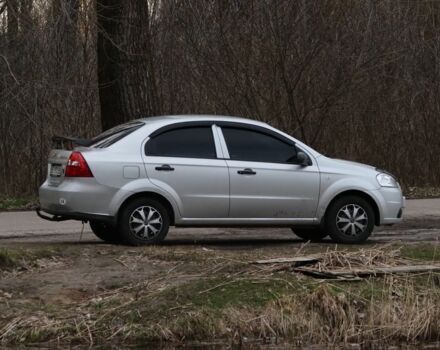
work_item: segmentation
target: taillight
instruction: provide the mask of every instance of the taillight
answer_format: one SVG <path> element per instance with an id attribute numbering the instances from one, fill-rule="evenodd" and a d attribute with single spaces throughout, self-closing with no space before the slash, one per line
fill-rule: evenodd
<path id="1" fill-rule="evenodd" d="M 86 161 L 80 152 L 72 152 L 68 160 L 67 165 L 65 169 L 65 176 L 68 177 L 93 177 L 93 175 Z"/>

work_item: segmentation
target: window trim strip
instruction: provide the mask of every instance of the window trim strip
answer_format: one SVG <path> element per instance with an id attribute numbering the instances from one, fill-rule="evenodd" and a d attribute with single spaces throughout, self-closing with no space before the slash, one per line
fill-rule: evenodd
<path id="1" fill-rule="evenodd" d="M 222 159 L 230 159 L 230 157 L 228 149 L 221 127 L 218 127 L 215 123 L 215 127 L 219 140 L 223 155 Z"/>

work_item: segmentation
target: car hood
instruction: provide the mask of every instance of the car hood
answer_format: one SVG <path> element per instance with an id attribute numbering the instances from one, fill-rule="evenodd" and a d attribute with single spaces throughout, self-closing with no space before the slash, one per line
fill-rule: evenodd
<path id="1" fill-rule="evenodd" d="M 377 169 L 373 166 L 357 162 L 345 160 L 339 159 L 334 159 L 330 158 L 330 160 L 336 163 L 341 165 L 354 166 L 359 167 L 365 169 L 374 170 Z"/>
<path id="2" fill-rule="evenodd" d="M 328 173 L 351 174 L 368 175 L 366 176 L 372 175 L 377 172 L 376 168 L 372 166 L 356 162 L 345 160 L 339 159 L 335 159 L 322 156 L 317 159 L 319 166 L 321 172 Z"/>

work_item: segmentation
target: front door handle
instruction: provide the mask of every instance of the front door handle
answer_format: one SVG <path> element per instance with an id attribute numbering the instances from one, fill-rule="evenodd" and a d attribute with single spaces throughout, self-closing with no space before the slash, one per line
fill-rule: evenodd
<path id="1" fill-rule="evenodd" d="M 155 170 L 160 171 L 174 171 L 174 168 L 167 164 L 164 164 L 164 165 L 156 167 L 155 166 Z"/>
<path id="2" fill-rule="evenodd" d="M 255 175 L 256 173 L 253 169 L 249 168 L 246 168 L 242 170 L 238 170 L 237 173 L 241 175 Z"/>

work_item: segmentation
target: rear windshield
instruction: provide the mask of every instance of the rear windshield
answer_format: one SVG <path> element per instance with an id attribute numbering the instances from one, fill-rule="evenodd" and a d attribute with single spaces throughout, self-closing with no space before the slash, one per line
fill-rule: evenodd
<path id="1" fill-rule="evenodd" d="M 134 121 L 136 122 L 131 122 L 120 125 L 105 131 L 92 139 L 91 142 L 90 147 L 95 148 L 105 148 L 115 143 L 141 127 L 145 124 L 139 121 Z"/>

